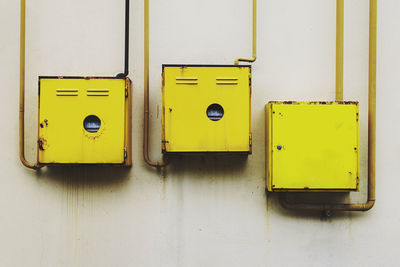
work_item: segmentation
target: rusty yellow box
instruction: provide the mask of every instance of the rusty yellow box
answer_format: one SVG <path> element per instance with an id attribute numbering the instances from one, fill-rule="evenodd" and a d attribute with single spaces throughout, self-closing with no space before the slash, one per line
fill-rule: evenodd
<path id="1" fill-rule="evenodd" d="M 56 164 L 90 164 L 131 165 L 131 81 L 127 78 L 103 77 L 39 77 L 39 115 L 38 124 L 38 162 L 43 165 Z"/>
<path id="2" fill-rule="evenodd" d="M 357 102 L 271 102 L 266 105 L 266 163 L 267 187 L 268 191 L 354 191 L 358 190 L 359 176 L 359 107 Z"/>
<path id="3" fill-rule="evenodd" d="M 162 82 L 163 103 L 162 114 L 162 148 L 164 153 L 186 153 L 225 152 L 251 153 L 251 67 L 243 65 L 163 65 Z"/>

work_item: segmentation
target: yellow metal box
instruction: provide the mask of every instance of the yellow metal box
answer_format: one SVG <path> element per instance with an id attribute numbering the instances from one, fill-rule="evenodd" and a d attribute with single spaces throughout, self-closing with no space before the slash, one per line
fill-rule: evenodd
<path id="1" fill-rule="evenodd" d="M 357 102 L 271 102 L 266 105 L 267 133 L 266 143 L 267 187 L 268 191 L 358 191 L 359 177 L 359 108 Z"/>
<path id="2" fill-rule="evenodd" d="M 251 153 L 251 66 L 240 65 L 164 65 L 162 75 L 163 79 L 162 88 L 163 98 L 162 121 L 162 147 L 164 153 L 178 152 L 182 153 L 191 152 L 232 152 Z"/>
<path id="3" fill-rule="evenodd" d="M 102 164 L 131 165 L 131 82 L 128 78 L 100 77 L 39 77 L 39 88 L 38 163 L 43 164 Z"/>

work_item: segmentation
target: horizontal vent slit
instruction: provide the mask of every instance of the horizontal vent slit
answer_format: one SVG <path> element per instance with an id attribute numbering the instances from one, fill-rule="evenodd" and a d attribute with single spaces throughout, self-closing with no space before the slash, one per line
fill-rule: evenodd
<path id="1" fill-rule="evenodd" d="M 236 81 L 239 79 L 237 78 L 216 78 L 217 81 Z"/>
<path id="2" fill-rule="evenodd" d="M 87 90 L 88 94 L 90 92 L 102 92 L 107 93 L 110 91 L 107 89 L 89 89 Z"/>
<path id="3" fill-rule="evenodd" d="M 56 89 L 56 96 L 78 96 L 78 90 L 76 89 Z"/>
<path id="4" fill-rule="evenodd" d="M 109 96 L 109 90 L 107 89 L 87 89 L 87 96 Z"/>
<path id="5" fill-rule="evenodd" d="M 219 85 L 238 85 L 238 78 L 234 77 L 219 77 L 221 78 L 216 78 L 216 84 Z"/>
<path id="6" fill-rule="evenodd" d="M 198 78 L 194 77 L 177 77 L 176 80 L 176 84 L 179 85 L 197 85 L 198 83 Z"/>
<path id="7" fill-rule="evenodd" d="M 76 89 L 57 89 L 56 92 L 59 93 L 73 92 L 77 93 L 79 91 Z"/>
<path id="8" fill-rule="evenodd" d="M 188 78 L 190 77 L 186 78 L 182 77 L 177 77 L 176 80 L 179 81 L 196 81 L 199 79 L 194 77 L 192 78 Z"/>
<path id="9" fill-rule="evenodd" d="M 76 93 L 57 93 L 56 96 L 78 96 L 78 94 Z"/>
<path id="10" fill-rule="evenodd" d="M 179 85 L 180 84 L 183 85 L 181 84 L 192 85 L 196 85 L 199 83 L 197 82 L 179 82 L 175 83 Z"/>
<path id="11" fill-rule="evenodd" d="M 235 82 L 218 82 L 215 84 L 220 85 L 236 85 L 239 83 Z"/>

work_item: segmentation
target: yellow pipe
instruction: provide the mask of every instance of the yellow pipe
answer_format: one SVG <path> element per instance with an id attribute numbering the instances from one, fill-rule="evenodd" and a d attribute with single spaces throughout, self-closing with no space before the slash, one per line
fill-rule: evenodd
<path id="1" fill-rule="evenodd" d="M 239 65 L 240 60 L 241 61 L 246 62 L 254 62 L 256 61 L 257 49 L 257 0 L 253 0 L 253 41 L 252 39 L 253 53 L 252 58 L 237 58 L 235 61 L 235 65 Z"/>
<path id="2" fill-rule="evenodd" d="M 376 72 L 377 40 L 377 0 L 370 0 L 370 14 L 369 37 L 369 86 L 368 93 L 369 91 L 368 106 L 368 191 L 367 202 L 360 204 L 316 204 L 294 203 L 289 203 L 285 195 L 281 195 L 280 200 L 281 205 L 287 209 L 304 210 L 329 211 L 366 211 L 372 208 L 375 202 L 375 170 L 376 148 Z"/>
<path id="3" fill-rule="evenodd" d="M 22 163 L 25 166 L 32 169 L 39 169 L 44 166 L 41 166 L 37 163 L 33 164 L 29 163 L 25 158 L 25 139 L 24 141 L 25 133 L 24 129 L 25 97 L 25 29 L 26 7 L 26 0 L 21 0 L 21 7 L 20 30 L 20 97 L 19 120 L 19 156 Z"/>
<path id="4" fill-rule="evenodd" d="M 168 164 L 164 162 L 155 162 L 150 160 L 149 153 L 149 0 L 145 0 L 144 3 L 144 126 L 143 153 L 145 162 L 150 166 L 155 167 L 164 167 Z"/>
<path id="5" fill-rule="evenodd" d="M 336 23 L 337 21 L 336 30 L 336 101 L 343 101 L 343 65 L 344 37 L 344 0 L 337 0 L 337 18 Z"/>

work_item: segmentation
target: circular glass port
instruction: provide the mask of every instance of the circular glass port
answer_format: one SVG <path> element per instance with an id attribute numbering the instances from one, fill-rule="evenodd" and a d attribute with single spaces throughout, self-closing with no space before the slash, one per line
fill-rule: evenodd
<path id="1" fill-rule="evenodd" d="M 100 129 L 101 125 L 101 121 L 97 116 L 93 115 L 88 115 L 84 120 L 83 125 L 86 131 L 90 133 L 94 133 L 98 131 Z"/>
<path id="2" fill-rule="evenodd" d="M 218 121 L 222 118 L 224 114 L 224 110 L 221 105 L 217 104 L 211 104 L 207 109 L 207 116 L 210 120 L 214 121 Z"/>

